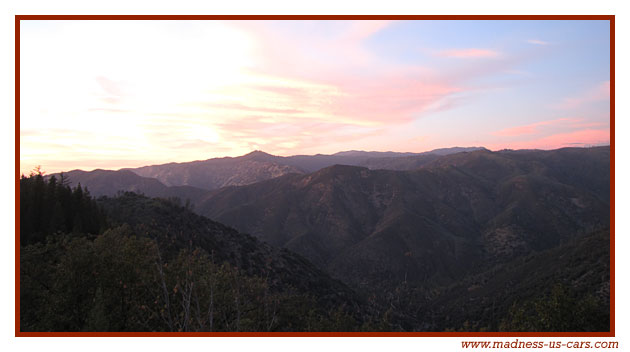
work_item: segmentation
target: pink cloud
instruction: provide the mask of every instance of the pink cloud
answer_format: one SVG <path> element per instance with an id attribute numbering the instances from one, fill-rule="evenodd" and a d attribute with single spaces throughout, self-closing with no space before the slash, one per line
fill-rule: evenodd
<path id="1" fill-rule="evenodd" d="M 556 149 L 566 147 L 595 145 L 610 144 L 610 129 L 587 129 L 569 132 L 554 134 L 540 138 L 524 141 L 504 143 L 500 143 L 493 145 L 489 145 L 490 148 L 496 150 L 505 148 L 516 149 Z"/>
<path id="2" fill-rule="evenodd" d="M 526 125 L 516 126 L 493 132 L 492 134 L 496 136 L 511 137 L 538 133 L 541 131 L 541 127 L 546 126 L 551 126 L 581 121 L 579 119 L 561 118 L 559 119 L 550 120 L 546 121 L 542 121 Z"/>
<path id="3" fill-rule="evenodd" d="M 553 106 L 558 109 L 567 110 L 574 109 L 586 104 L 604 101 L 610 99 L 610 81 L 605 81 L 575 97 L 570 97 L 566 98 L 560 103 Z"/>
<path id="4" fill-rule="evenodd" d="M 609 125 L 609 123 L 599 122 L 594 122 L 590 123 L 583 123 L 575 125 L 574 127 L 579 128 L 589 128 L 608 127 Z"/>
<path id="5" fill-rule="evenodd" d="M 317 23 L 316 31 L 294 33 L 281 31 L 254 21 L 233 23 L 251 36 L 256 44 L 256 50 L 254 54 L 259 61 L 253 68 L 257 71 L 272 75 L 296 77 L 311 79 L 320 78 L 323 73 L 339 72 L 340 66 L 350 66 L 345 68 L 348 73 L 350 67 L 357 68 L 374 63 L 375 57 L 364 46 L 364 42 L 373 35 L 388 27 L 394 21 L 325 21 Z M 330 36 L 331 31 L 336 34 Z"/>
<path id="6" fill-rule="evenodd" d="M 484 49 L 468 48 L 470 49 L 457 49 L 443 50 L 437 53 L 438 56 L 456 58 L 496 58 L 500 56 L 500 53 L 494 50 Z"/>
<path id="7" fill-rule="evenodd" d="M 358 117 L 370 121 L 380 121 L 388 123 L 403 123 L 411 121 L 414 117 L 414 113 L 419 113 L 429 108 L 438 101 L 450 95 L 462 91 L 459 87 L 433 82 L 426 82 L 419 78 L 409 77 L 382 77 L 371 82 L 367 81 L 342 87 L 346 95 L 332 102 L 329 108 L 331 113 Z"/>
<path id="8" fill-rule="evenodd" d="M 534 39 L 531 39 L 527 40 L 528 43 L 538 45 L 549 45 L 549 43 L 541 40 Z"/>
<path id="9" fill-rule="evenodd" d="M 365 125 L 397 124 L 409 122 L 418 114 L 435 107 L 437 101 L 448 101 L 448 97 L 463 90 L 460 87 L 433 79 L 425 77 L 422 72 L 412 68 L 400 71 L 377 71 L 365 76 L 345 75 L 330 76 L 322 77 L 327 81 L 309 81 L 315 84 L 323 84 L 328 88 L 300 88 L 276 86 L 255 86 L 254 89 L 264 93 L 264 102 L 279 102 L 288 109 L 291 107 L 302 112 L 301 119 L 318 115 L 317 119 L 332 120 L 341 120 L 348 124 Z"/>
<path id="10" fill-rule="evenodd" d="M 226 121 L 216 124 L 220 135 L 228 139 L 237 140 L 248 149 L 261 149 L 267 152 L 278 155 L 295 155 L 296 151 L 305 152 L 309 150 L 319 153 L 328 151 L 333 152 L 340 150 L 335 144 L 345 145 L 347 149 L 354 141 L 359 141 L 365 138 L 383 134 L 382 128 L 372 128 L 356 126 L 340 122 L 332 122 L 307 120 L 269 123 L 264 117 L 249 116 L 233 121 Z"/>
<path id="11" fill-rule="evenodd" d="M 228 107 L 249 111 L 284 112 L 304 112 L 300 117 L 315 116 L 321 119 L 323 114 L 328 119 L 338 119 L 358 125 L 400 124 L 409 122 L 422 113 L 427 112 L 439 102 L 445 102 L 452 95 L 463 91 L 461 80 L 449 80 L 422 66 L 384 62 L 363 45 L 365 40 L 391 26 L 392 21 L 330 21 L 323 30 L 309 34 L 276 31 L 271 27 L 259 26 L 255 23 L 235 23 L 254 37 L 256 64 L 248 69 L 248 73 L 273 78 L 278 82 L 295 82 L 289 86 L 284 86 L 280 83 L 253 85 L 247 87 L 260 99 L 255 105 L 268 110 L 259 110 L 233 106 Z M 498 56 L 498 52 L 482 49 L 467 49 L 450 54 L 469 56 L 490 57 Z M 440 108 L 445 109 L 454 105 L 442 104 Z M 333 41 L 329 32 L 336 32 Z"/>

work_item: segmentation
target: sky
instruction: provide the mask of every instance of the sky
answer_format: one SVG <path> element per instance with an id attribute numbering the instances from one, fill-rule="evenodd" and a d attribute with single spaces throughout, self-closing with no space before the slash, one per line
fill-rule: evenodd
<path id="1" fill-rule="evenodd" d="M 482 146 L 492 150 L 509 149 L 549 149 L 610 144 L 610 42 L 608 21 L 20 21 L 20 170 L 26 175 L 38 165 L 47 173 L 80 169 L 110 169 L 242 155 L 257 149 L 274 155 L 327 154 L 349 150 L 416 152 L 455 146 Z"/>

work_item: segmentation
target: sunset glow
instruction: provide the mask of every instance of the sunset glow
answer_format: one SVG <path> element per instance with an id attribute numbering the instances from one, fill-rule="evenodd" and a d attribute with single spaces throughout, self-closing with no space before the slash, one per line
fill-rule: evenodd
<path id="1" fill-rule="evenodd" d="M 20 166 L 24 174 L 40 164 L 47 173 L 76 169 L 110 169 L 242 155 L 257 149 L 276 155 L 327 154 L 347 150 L 418 152 L 451 146 L 482 146 L 491 149 L 549 148 L 609 144 L 610 66 L 609 21 L 21 21 Z"/>

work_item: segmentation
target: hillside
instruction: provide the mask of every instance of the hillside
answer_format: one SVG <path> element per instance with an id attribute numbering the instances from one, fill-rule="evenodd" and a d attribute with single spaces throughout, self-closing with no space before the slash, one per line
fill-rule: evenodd
<path id="1" fill-rule="evenodd" d="M 169 200 L 124 193 L 115 198 L 100 198 L 97 204 L 84 190 L 57 183 L 53 177 L 46 184 L 40 175 L 21 179 L 23 213 L 21 219 L 24 224 L 44 224 L 33 229 L 37 233 L 20 247 L 20 322 L 22 331 L 294 331 L 356 330 L 379 316 L 371 312 L 357 295 L 344 284 L 333 279 L 300 256 L 283 249 L 273 248 L 248 235 L 202 217 Z M 95 226 L 67 226 L 49 215 L 48 207 L 55 205 L 60 208 L 59 219 L 83 217 L 83 224 L 92 219 Z M 67 195 L 73 200 L 69 203 L 61 202 Z"/>
<path id="2" fill-rule="evenodd" d="M 610 291 L 610 234 L 608 229 L 603 229 L 572 240 L 557 247 L 518 258 L 439 290 L 417 315 L 422 316 L 430 316 L 436 327 L 447 328 L 455 328 L 468 325 L 470 329 L 478 329 L 517 331 L 609 331 Z M 461 306 L 467 306 L 466 310 L 462 311 Z M 553 327 L 545 324 L 559 324 Z"/>
<path id="3" fill-rule="evenodd" d="M 267 275 L 270 282 L 276 282 L 281 285 L 289 285 L 303 292 L 319 297 L 327 297 L 333 300 L 350 301 L 353 297 L 353 292 L 340 282 L 330 279 L 327 275 L 300 256 L 284 249 L 272 247 L 247 234 L 240 233 L 232 228 L 200 216 L 177 204 L 167 200 L 149 198 L 131 193 L 126 193 L 118 197 L 100 199 L 99 202 L 104 208 L 112 225 L 117 226 L 127 224 L 138 233 L 145 233 L 158 240 L 161 249 L 166 253 L 188 247 L 198 247 L 210 253 L 217 263 L 227 262 L 250 275 L 258 276 Z"/>
<path id="4" fill-rule="evenodd" d="M 516 152 L 492 152 L 485 150 L 445 156 L 417 170 L 407 171 L 373 170 L 357 167 L 336 165 L 308 175 L 289 175 L 243 187 L 229 187 L 213 192 L 201 200 L 197 206 L 198 212 L 255 236 L 273 245 L 286 247 L 303 255 L 336 277 L 357 287 L 386 287 L 408 280 L 423 282 L 448 282 L 496 263 L 501 263 L 518 256 L 551 248 L 594 229 L 609 226 L 609 206 L 604 190 L 609 178 L 608 147 L 588 149 Z M 571 171 L 589 164 L 589 172 L 574 176 Z"/>

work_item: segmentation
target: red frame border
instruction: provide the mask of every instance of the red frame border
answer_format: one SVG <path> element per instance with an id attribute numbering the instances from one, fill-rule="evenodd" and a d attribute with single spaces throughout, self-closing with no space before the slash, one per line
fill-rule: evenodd
<path id="1" fill-rule="evenodd" d="M 615 337 L 615 179 L 615 15 L 610 15 L 15 15 L 15 22 L 15 337 L 22 337 Z M 280 333 L 266 332 L 112 332 L 20 332 L 20 183 L 20 20 L 606 20 L 610 21 L 610 332 L 604 332 L 284 332 Z"/>

